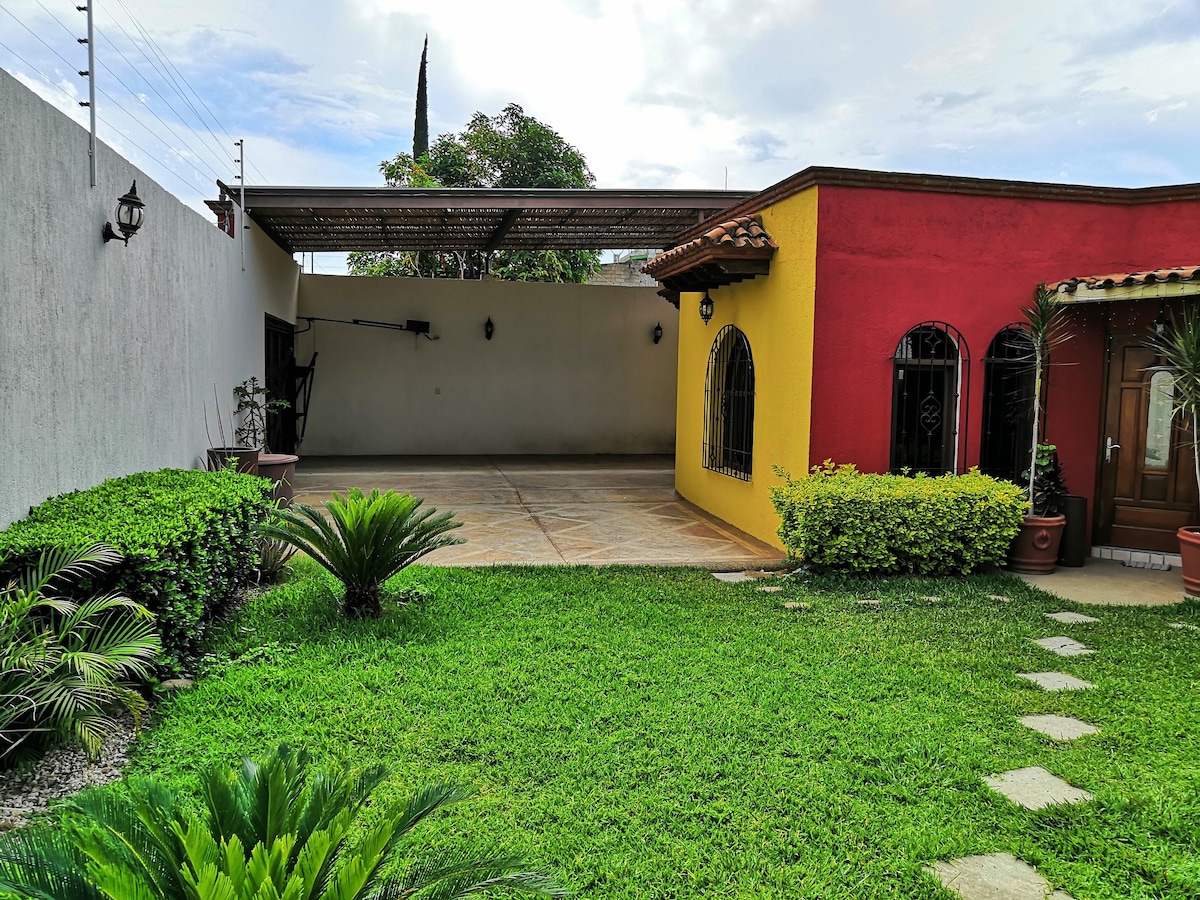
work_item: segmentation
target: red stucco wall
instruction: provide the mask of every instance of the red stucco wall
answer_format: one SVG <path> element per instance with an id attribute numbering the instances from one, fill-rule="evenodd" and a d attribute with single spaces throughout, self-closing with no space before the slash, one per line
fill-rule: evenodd
<path id="1" fill-rule="evenodd" d="M 1200 260 L 1200 202 L 1180 202 L 1127 206 L 824 186 L 819 189 L 813 390 L 810 465 L 828 458 L 854 463 L 864 471 L 887 471 L 890 449 L 892 356 L 900 337 L 922 320 L 946 321 L 961 331 L 971 351 L 970 430 L 959 450 L 967 465 L 978 464 L 983 393 L 983 358 L 995 333 L 1017 319 L 1037 284 L 1075 276 L 1193 264 Z M 1106 304 L 1077 309 L 1073 317 L 1074 340 L 1055 352 L 1050 378 L 1047 439 L 1058 445 L 1069 489 L 1092 499 L 1096 485 L 1107 320 L 1115 314 L 1123 319 L 1145 312 Z"/>

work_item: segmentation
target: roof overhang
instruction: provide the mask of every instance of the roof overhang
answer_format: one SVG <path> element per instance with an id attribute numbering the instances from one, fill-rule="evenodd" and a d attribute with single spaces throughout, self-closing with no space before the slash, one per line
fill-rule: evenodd
<path id="1" fill-rule="evenodd" d="M 1048 285 L 1059 293 L 1062 302 L 1071 304 L 1162 299 L 1196 296 L 1200 296 L 1200 265 L 1129 273 L 1122 273 L 1075 277 Z"/>
<path id="2" fill-rule="evenodd" d="M 752 195 L 747 191 L 568 189 L 502 189 L 310 187 L 245 186 L 243 195 L 248 217 L 287 252 L 405 251 L 583 250 L 665 248 L 683 231 Z M 223 196 L 206 204 L 216 212 L 229 211 L 242 201 L 242 189 L 217 181 Z"/>
<path id="3" fill-rule="evenodd" d="M 744 216 L 715 225 L 697 238 L 673 248 L 649 261 L 642 271 L 655 278 L 670 292 L 703 291 L 727 285 L 769 273 L 771 260 L 778 246 L 762 226 L 761 218 Z"/>

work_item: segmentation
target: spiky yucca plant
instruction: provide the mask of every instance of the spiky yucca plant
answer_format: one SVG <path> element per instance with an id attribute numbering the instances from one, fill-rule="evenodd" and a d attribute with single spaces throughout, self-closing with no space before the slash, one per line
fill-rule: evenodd
<path id="1" fill-rule="evenodd" d="M 1033 424 L 1027 480 L 1027 497 L 1029 505 L 1029 515 L 1036 515 L 1037 505 L 1036 483 L 1037 463 L 1039 452 L 1041 424 L 1043 383 L 1051 349 L 1070 340 L 1073 336 L 1065 331 L 1065 309 L 1058 293 L 1042 283 L 1035 290 L 1031 303 L 1022 310 L 1026 326 L 1033 348 L 1034 388 L 1032 398 L 1032 420 Z"/>
<path id="2" fill-rule="evenodd" d="M 114 594 L 93 595 L 77 601 L 67 594 L 81 580 L 97 576 L 121 560 L 121 555 L 107 545 L 97 544 L 89 548 L 44 550 L 37 562 L 0 587 L 0 764 L 10 763 L 53 739 L 73 740 L 94 756 L 106 737 L 118 728 L 110 714 L 121 706 L 138 716 L 146 703 L 133 687 L 134 681 L 148 678 L 162 646 L 150 612 L 127 597 Z"/>
<path id="3" fill-rule="evenodd" d="M 328 518 L 318 510 L 303 504 L 294 504 L 291 509 L 277 509 L 260 531 L 263 536 L 284 541 L 303 551 L 340 580 L 345 588 L 344 610 L 349 617 L 377 617 L 381 614 L 380 595 L 382 585 L 391 577 L 426 554 L 443 547 L 463 543 L 447 533 L 463 524 L 450 513 L 438 513 L 435 508 L 421 509 L 423 500 L 408 494 L 382 493 L 376 489 L 366 496 L 359 488 L 352 488 L 345 497 L 335 493 L 324 505 Z"/>
<path id="4" fill-rule="evenodd" d="M 92 792 L 70 802 L 61 829 L 31 829 L 0 839 L 0 892 L 41 900 L 253 900 L 282 897 L 291 900 L 450 900 L 492 888 L 516 890 L 548 897 L 569 896 L 546 877 L 530 871 L 518 857 L 445 850 L 421 855 L 406 837 L 426 817 L 463 799 L 468 793 L 458 786 L 436 785 L 421 789 L 412 799 L 373 816 L 371 826 L 358 825 L 359 814 L 387 773 L 378 765 L 356 775 L 335 764 L 311 773 L 308 755 L 283 744 L 258 763 L 247 760 L 235 772 L 220 764 L 201 775 L 203 810 L 199 815 L 174 793 L 153 779 L 132 780 L 125 791 Z M 384 878 L 385 868 L 399 873 Z"/>

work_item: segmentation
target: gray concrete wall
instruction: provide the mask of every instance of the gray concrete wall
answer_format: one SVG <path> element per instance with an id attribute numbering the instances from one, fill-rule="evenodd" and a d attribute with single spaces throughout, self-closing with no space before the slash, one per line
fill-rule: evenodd
<path id="1" fill-rule="evenodd" d="M 264 312 L 293 321 L 299 271 L 290 258 L 256 229 L 247 233 L 246 272 L 242 272 L 238 244 L 105 145 L 98 146 L 98 186 L 89 187 L 86 132 L 7 74 L 0 70 L 0 305 L 0 528 L 25 514 L 30 506 L 61 492 L 89 487 L 108 477 L 169 466 L 192 467 L 206 446 L 204 404 L 211 420 L 214 386 L 223 403 L 232 403 L 232 386 L 252 375 L 263 376 Z M 145 224 L 127 245 L 102 242 L 101 231 L 134 178 L 146 207 Z"/>
<path id="2" fill-rule="evenodd" d="M 297 360 L 306 363 L 314 348 L 319 352 L 307 432 L 301 454 L 507 454 L 670 453 L 674 449 L 677 336 L 677 312 L 651 289 L 399 278 L 336 277 L 304 274 L 300 280 L 299 315 L 343 319 L 359 318 L 404 323 L 407 319 L 428 320 L 436 342 L 400 332 L 321 322 L 297 340 Z M 495 326 L 494 339 L 486 341 L 483 326 L 490 316 Z M 664 340 L 653 345 L 651 333 L 661 320 Z"/>

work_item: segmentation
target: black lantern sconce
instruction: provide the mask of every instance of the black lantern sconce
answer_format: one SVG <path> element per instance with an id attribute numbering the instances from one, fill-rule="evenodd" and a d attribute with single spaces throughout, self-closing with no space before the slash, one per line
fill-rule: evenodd
<path id="1" fill-rule="evenodd" d="M 494 325 L 489 316 L 485 323 L 484 330 L 485 339 L 489 341 L 492 339 L 494 332 Z"/>
<path id="2" fill-rule="evenodd" d="M 660 322 L 658 322 L 652 332 L 652 339 L 654 344 L 656 345 L 661 341 L 664 332 Z"/>
<path id="3" fill-rule="evenodd" d="M 699 303 L 699 313 L 706 327 L 712 318 L 714 313 L 714 302 L 706 289 L 704 296 Z"/>
<path id="4" fill-rule="evenodd" d="M 127 245 L 128 241 L 139 229 L 143 221 L 144 211 L 144 204 L 138 197 L 136 193 L 136 181 L 134 181 L 128 193 L 119 198 L 115 216 L 121 235 L 117 234 L 114 230 L 111 222 L 106 222 L 102 234 L 105 243 L 115 239 L 121 240 Z"/>

